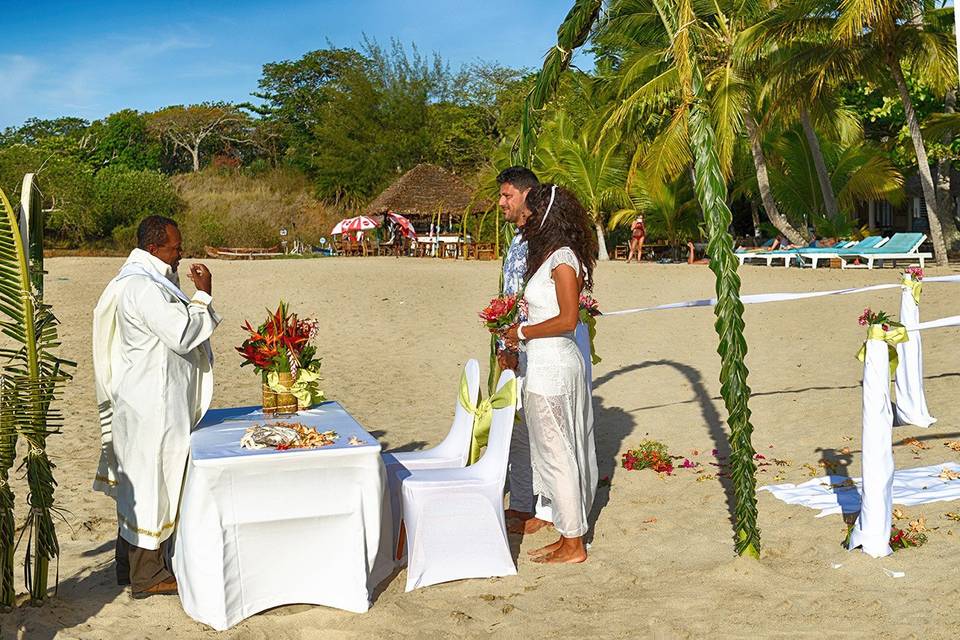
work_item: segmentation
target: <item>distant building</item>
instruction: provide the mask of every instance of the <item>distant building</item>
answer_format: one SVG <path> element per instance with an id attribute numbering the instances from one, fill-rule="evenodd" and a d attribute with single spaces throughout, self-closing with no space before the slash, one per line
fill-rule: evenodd
<path id="1" fill-rule="evenodd" d="M 907 178 L 905 185 L 906 199 L 900 206 L 894 206 L 885 201 L 872 201 L 858 208 L 858 221 L 860 226 L 866 226 L 879 232 L 884 235 L 900 232 L 912 231 L 925 233 L 929 232 L 926 203 L 918 173 Z M 960 171 L 953 169 L 951 173 L 951 201 L 955 220 L 960 218 Z M 937 180 L 937 166 L 931 167 L 935 184 Z"/>

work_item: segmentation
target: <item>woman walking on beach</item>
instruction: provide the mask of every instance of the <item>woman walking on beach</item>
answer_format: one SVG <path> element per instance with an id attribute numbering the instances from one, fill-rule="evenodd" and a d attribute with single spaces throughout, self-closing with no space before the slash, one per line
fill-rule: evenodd
<path id="1" fill-rule="evenodd" d="M 640 263 L 643 246 L 645 239 L 645 226 L 643 216 L 639 215 L 631 225 L 631 238 L 629 244 L 630 249 L 626 263 L 628 263 L 635 254 L 638 265 Z"/>
<path id="2" fill-rule="evenodd" d="M 548 499 L 553 509 L 554 524 L 561 537 L 557 542 L 530 552 L 538 563 L 577 563 L 587 559 L 583 537 L 589 529 L 587 518 L 592 508 L 598 477 L 593 431 L 593 413 L 585 378 L 585 363 L 574 337 L 579 315 L 579 297 L 582 290 L 592 288 L 592 275 L 597 253 L 597 242 L 586 212 L 571 192 L 555 185 L 541 185 L 530 190 L 525 201 L 531 214 L 523 231 L 529 248 L 525 278 L 524 298 L 528 306 L 527 321 L 506 331 L 505 337 L 508 343 L 520 341 L 526 344 L 527 366 L 523 394 L 523 403 L 530 435 L 534 493 Z"/>

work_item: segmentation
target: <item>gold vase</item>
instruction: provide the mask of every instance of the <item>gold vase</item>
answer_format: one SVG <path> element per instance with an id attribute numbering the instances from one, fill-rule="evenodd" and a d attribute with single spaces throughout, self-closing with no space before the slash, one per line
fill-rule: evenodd
<path id="1" fill-rule="evenodd" d="M 265 382 L 262 386 L 263 400 L 263 412 L 266 414 L 292 414 L 298 412 L 298 400 L 294 394 L 286 392 L 274 392 Z M 278 383 L 282 388 L 291 389 L 297 379 L 289 372 L 280 372 L 278 375 Z"/>

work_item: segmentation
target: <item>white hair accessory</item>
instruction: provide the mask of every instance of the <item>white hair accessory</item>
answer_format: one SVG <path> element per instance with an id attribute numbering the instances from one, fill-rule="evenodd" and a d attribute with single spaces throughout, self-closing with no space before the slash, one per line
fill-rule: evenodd
<path id="1" fill-rule="evenodd" d="M 554 203 L 556 193 L 557 185 L 555 184 L 551 186 L 551 194 L 548 206 L 541 221 L 540 225 L 538 229 L 542 229 L 543 226 L 547 218 Z"/>

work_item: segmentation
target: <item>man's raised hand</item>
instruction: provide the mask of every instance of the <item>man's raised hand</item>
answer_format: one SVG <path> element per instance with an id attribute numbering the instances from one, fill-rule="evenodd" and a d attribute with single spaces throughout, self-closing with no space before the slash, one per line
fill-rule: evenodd
<path id="1" fill-rule="evenodd" d="M 190 266 L 188 275 L 189 279 L 193 282 L 197 290 L 202 291 L 210 295 L 212 294 L 212 276 L 210 270 L 203 264 L 199 263 L 195 263 Z"/>

